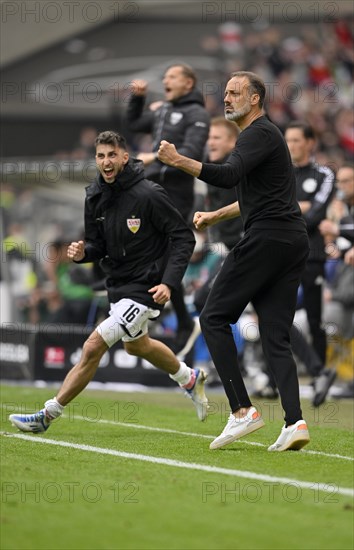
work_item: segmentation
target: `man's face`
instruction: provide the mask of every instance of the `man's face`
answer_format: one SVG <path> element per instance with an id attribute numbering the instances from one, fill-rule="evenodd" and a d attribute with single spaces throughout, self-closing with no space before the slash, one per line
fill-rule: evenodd
<path id="1" fill-rule="evenodd" d="M 166 101 L 173 101 L 185 95 L 190 92 L 193 87 L 193 80 L 183 74 L 183 67 L 175 66 L 169 68 L 166 72 L 163 79 L 163 83 L 165 92 L 165 97 Z"/>
<path id="2" fill-rule="evenodd" d="M 96 164 L 105 182 L 111 184 L 114 182 L 118 174 L 121 173 L 129 159 L 129 154 L 125 150 L 120 148 L 117 146 L 109 144 L 98 144 L 96 148 Z"/>
<path id="3" fill-rule="evenodd" d="M 307 139 L 304 135 L 302 128 L 288 128 L 285 133 L 285 139 L 287 143 L 290 153 L 292 161 L 295 164 L 307 163 L 309 160 L 314 147 L 314 139 Z"/>
<path id="4" fill-rule="evenodd" d="M 249 82 L 247 77 L 233 77 L 228 82 L 225 89 L 224 98 L 224 108 L 225 118 L 231 121 L 236 122 L 243 118 L 250 113 L 252 109 L 251 98 L 249 94 Z"/>
<path id="5" fill-rule="evenodd" d="M 350 167 L 343 167 L 338 170 L 336 180 L 336 184 L 337 188 L 341 191 L 343 195 L 343 199 L 346 203 L 353 204 L 354 202 L 354 170 Z"/>
<path id="6" fill-rule="evenodd" d="M 227 155 L 231 153 L 235 145 L 236 139 L 234 135 L 232 135 L 226 127 L 221 125 L 214 125 L 212 124 L 210 128 L 209 133 L 207 144 L 208 150 L 208 155 L 210 162 L 217 162 L 223 160 Z"/>

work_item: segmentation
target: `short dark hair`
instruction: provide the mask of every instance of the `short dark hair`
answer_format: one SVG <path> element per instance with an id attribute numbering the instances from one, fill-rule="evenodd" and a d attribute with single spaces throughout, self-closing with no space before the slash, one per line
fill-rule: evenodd
<path id="1" fill-rule="evenodd" d="M 99 134 L 96 138 L 94 144 L 96 148 L 100 144 L 107 144 L 117 146 L 117 147 L 126 151 L 127 149 L 127 145 L 126 140 L 123 136 L 118 133 L 114 131 L 108 130 L 109 131 L 104 131 Z"/>
<path id="2" fill-rule="evenodd" d="M 243 78 L 241 77 L 246 77 L 249 82 L 249 95 L 255 94 L 259 94 L 259 107 L 261 108 L 263 107 L 266 93 L 266 89 L 265 84 L 262 78 L 261 78 L 256 74 L 252 72 L 248 71 L 237 71 L 231 74 L 231 78 L 238 77 Z"/>
<path id="3" fill-rule="evenodd" d="M 285 131 L 289 129 L 297 129 L 301 130 L 305 139 L 311 139 L 315 140 L 316 139 L 316 135 L 314 130 L 312 126 L 307 123 L 307 122 L 299 120 L 295 120 L 293 121 L 292 121 L 286 126 Z"/>
<path id="4" fill-rule="evenodd" d="M 189 65 L 185 63 L 173 63 L 166 68 L 165 73 L 171 68 L 176 67 L 180 67 L 182 70 L 183 75 L 188 78 L 192 79 L 194 87 L 197 83 L 197 77 L 195 72 L 193 68 Z"/>

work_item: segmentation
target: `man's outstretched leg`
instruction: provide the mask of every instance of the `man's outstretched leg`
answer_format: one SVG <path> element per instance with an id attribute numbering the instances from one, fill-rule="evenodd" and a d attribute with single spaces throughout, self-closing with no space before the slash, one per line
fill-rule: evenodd
<path id="1" fill-rule="evenodd" d="M 68 373 L 56 397 L 45 402 L 43 409 L 33 414 L 13 414 L 8 417 L 11 423 L 22 431 L 37 433 L 47 431 L 51 421 L 61 416 L 65 406 L 73 400 L 87 385 L 93 378 L 96 372 L 100 359 L 107 350 L 108 346 L 98 332 L 94 331 L 85 342 L 80 360 Z"/>
<path id="2" fill-rule="evenodd" d="M 57 395 L 44 403 L 44 408 L 33 414 L 13 414 L 8 417 L 12 424 L 22 431 L 26 432 L 39 433 L 47 430 L 51 422 L 62 414 L 65 406 L 71 402 L 87 385 L 94 378 L 100 359 L 109 347 L 103 338 L 96 330 L 90 336 L 84 345 L 82 355 L 80 360 L 67 375 Z M 203 421 L 207 415 L 207 400 L 204 390 L 206 375 L 203 370 L 191 369 L 184 363 L 180 363 L 171 350 L 161 342 L 149 338 L 146 333 L 139 338 L 125 342 L 125 348 L 128 353 L 144 358 L 160 369 L 167 373 L 183 388 L 194 403 L 199 419 Z M 126 333 L 122 330 L 118 339 L 124 335 L 126 340 Z"/>

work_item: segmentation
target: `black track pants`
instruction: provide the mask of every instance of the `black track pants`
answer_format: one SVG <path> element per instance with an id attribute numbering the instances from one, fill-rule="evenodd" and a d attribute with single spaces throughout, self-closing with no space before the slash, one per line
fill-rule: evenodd
<path id="1" fill-rule="evenodd" d="M 322 327 L 322 292 L 324 276 L 324 264 L 321 262 L 308 261 L 304 272 L 301 279 L 301 283 L 303 288 L 303 305 L 306 311 L 312 337 L 313 346 L 321 360 L 323 365 L 326 363 L 326 350 L 327 344 L 325 331 Z"/>
<path id="2" fill-rule="evenodd" d="M 252 230 L 252 228 L 228 255 L 212 288 L 200 317 L 201 327 L 214 363 L 223 384 L 232 412 L 251 405 L 238 365 L 237 351 L 229 324 L 236 323 L 248 303 L 251 302 L 258 316 L 260 334 L 264 355 L 277 383 L 287 424 L 291 424 L 302 418 L 296 365 L 291 351 L 289 334 L 295 312 L 299 282 L 307 259 L 309 248 L 306 231 Z"/>

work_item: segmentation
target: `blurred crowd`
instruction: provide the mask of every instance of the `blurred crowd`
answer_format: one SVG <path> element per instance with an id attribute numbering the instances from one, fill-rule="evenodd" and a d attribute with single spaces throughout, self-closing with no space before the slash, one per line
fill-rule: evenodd
<path id="1" fill-rule="evenodd" d="M 289 35 L 288 30 L 276 26 L 261 28 L 244 36 L 239 25 L 233 24 L 227 30 L 221 24 L 218 35 L 204 37 L 202 45 L 206 54 L 220 57 L 219 72 L 214 74 L 213 81 L 220 82 L 220 89 L 211 88 L 208 82 L 199 81 L 199 87 L 204 94 L 207 109 L 212 117 L 223 114 L 222 88 L 227 77 L 232 71 L 246 69 L 258 73 L 268 85 L 267 113 L 272 121 L 284 131 L 289 122 L 296 119 L 306 120 L 313 128 L 317 136 L 317 147 L 313 159 L 320 164 L 330 166 L 336 174 L 342 166 L 342 183 L 337 177 L 336 192 L 327 209 L 327 219 L 323 221 L 321 231 L 325 238 L 327 255 L 323 318 L 327 330 L 328 346 L 327 361 L 337 363 L 343 361 L 343 378 L 352 378 L 351 358 L 353 341 L 353 293 L 351 288 L 354 259 L 353 245 L 343 231 L 343 220 L 352 218 L 354 205 L 354 173 L 348 162 L 352 161 L 354 150 L 353 72 L 354 58 L 354 38 L 351 21 L 302 26 L 296 36 Z M 42 243 L 48 244 L 45 256 L 33 253 L 37 241 L 32 228 L 37 206 L 34 190 L 7 183 L 2 186 L 1 207 L 3 218 L 2 253 L 7 261 L 2 263 L 1 281 L 11 281 L 11 304 L 17 321 L 35 323 L 63 322 L 94 325 L 107 306 L 97 296 L 103 285 L 99 266 L 77 266 L 67 261 L 66 254 L 67 242 L 78 239 L 79 233 L 69 236 L 64 225 L 55 229 L 42 228 Z M 201 293 L 212 280 L 228 251 L 225 241 L 216 231 L 209 231 L 196 234 L 197 244 L 184 279 L 187 305 L 192 315 L 199 315 Z M 259 366 L 254 375 L 254 389 L 266 395 L 275 391 L 265 374 L 257 329 L 257 320 L 249 306 L 238 327 L 233 328 L 240 352 L 246 365 Z M 93 143 L 98 130 L 84 126 L 73 151 L 57 151 L 57 159 L 92 160 L 94 153 Z M 213 209 L 215 199 L 202 182 L 195 181 L 196 209 Z M 150 141 L 140 136 L 130 141 L 132 155 L 149 149 Z M 161 333 L 173 330 L 172 312 L 167 308 L 156 331 Z M 196 348 L 196 358 L 205 363 L 211 362 L 200 335 Z M 304 334 L 308 331 L 299 300 L 299 314 L 296 319 Z M 210 157 L 210 141 L 205 154 Z M 228 31 L 230 40 L 224 39 Z"/>
<path id="2" fill-rule="evenodd" d="M 273 122 L 283 130 L 292 119 L 306 120 L 314 129 L 318 137 L 318 145 L 317 158 L 319 163 L 332 165 L 335 170 L 346 160 L 350 160 L 354 153 L 353 71 L 354 67 L 354 23 L 350 18 L 334 22 L 296 25 L 296 36 L 293 32 L 294 26 L 262 26 L 255 32 L 244 33 L 241 26 L 234 23 L 226 23 L 220 26 L 218 35 L 204 38 L 204 49 L 220 58 L 220 74 L 215 76 L 215 81 L 225 81 L 231 72 L 239 70 L 250 70 L 260 75 L 268 85 L 267 113 Z M 207 107 L 213 116 L 222 115 L 222 87 L 217 91 L 209 84 L 205 84 Z"/>

